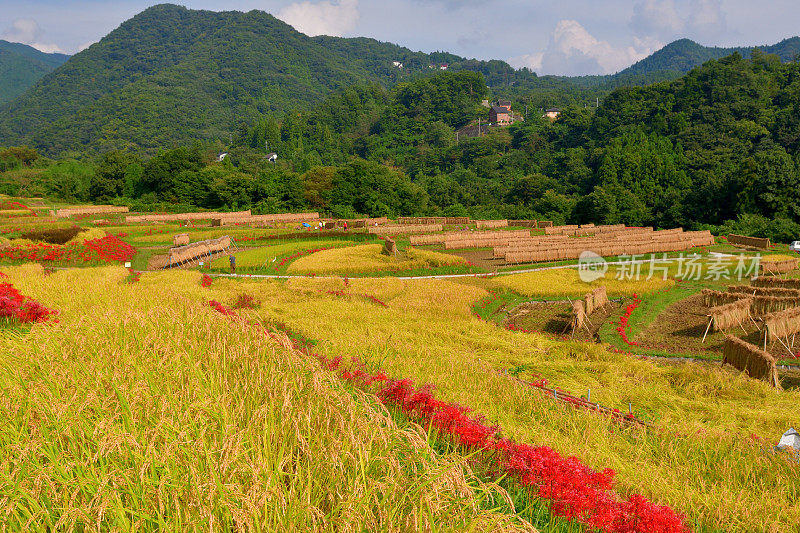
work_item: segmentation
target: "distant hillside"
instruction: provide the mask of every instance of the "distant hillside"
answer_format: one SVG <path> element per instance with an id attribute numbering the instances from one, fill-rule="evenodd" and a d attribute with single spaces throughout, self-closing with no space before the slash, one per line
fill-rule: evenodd
<path id="1" fill-rule="evenodd" d="M 23 93 L 45 75 L 67 61 L 70 56 L 62 54 L 47 54 L 27 45 L 0 40 L 0 106 L 12 100 Z"/>
<path id="2" fill-rule="evenodd" d="M 226 139 L 241 125 L 266 112 L 281 113 L 317 102 L 334 90 L 356 84 L 377 83 L 388 86 L 412 76 L 414 72 L 431 71 L 430 65 L 460 58 L 447 54 L 419 54 L 396 45 L 365 39 L 310 38 L 263 11 L 225 12 L 197 11 L 167 4 L 151 7 L 127 21 L 89 49 L 78 54 L 0 113 L 0 144 L 30 143 L 52 154 L 70 150 L 101 150 L 130 147 L 147 151 L 204 139 Z M 403 63 L 402 69 L 392 65 L 392 60 Z"/>
<path id="3" fill-rule="evenodd" d="M 449 71 L 470 70 L 483 73 L 492 97 L 510 98 L 531 108 L 591 104 L 617 87 L 642 85 L 673 79 L 702 62 L 739 49 L 707 48 L 688 40 L 676 41 L 648 58 L 615 75 L 574 77 L 540 76 L 527 69 L 515 70 L 503 61 L 473 61 L 446 52 L 418 53 L 397 45 L 366 38 L 309 37 L 265 12 L 212 12 L 164 4 L 146 9 L 103 38 L 100 42 L 74 56 L 47 76 L 43 71 L 66 57 L 49 57 L 22 45 L 10 45 L 16 55 L 11 70 L 42 78 L 26 92 L 0 109 L 0 145 L 29 144 L 52 156 L 72 151 L 95 153 L 114 148 L 127 148 L 144 153 L 201 140 L 228 143 L 231 136 L 268 114 L 280 118 L 287 113 L 309 109 L 335 91 L 355 85 L 377 84 L 388 87 L 439 71 L 446 64 Z M 763 50 L 776 53 L 790 60 L 800 48 L 800 39 L 793 38 Z M 0 76 L 0 86 L 16 84 L 14 75 Z M 23 68 L 22 58 L 29 61 L 31 53 L 40 65 Z M 28 57 L 19 53 L 19 48 L 27 48 Z M 749 55 L 749 49 L 741 49 L 742 55 Z"/>
<path id="4" fill-rule="evenodd" d="M 800 37 L 792 37 L 776 44 L 754 47 L 709 47 L 701 45 L 689 39 L 683 39 L 672 42 L 656 52 L 618 73 L 614 77 L 623 78 L 650 74 L 656 72 L 676 72 L 675 78 L 679 74 L 684 74 L 693 68 L 713 59 L 718 59 L 737 52 L 745 58 L 750 58 L 753 48 L 758 48 L 766 53 L 778 55 L 784 62 L 794 60 L 800 53 Z"/>

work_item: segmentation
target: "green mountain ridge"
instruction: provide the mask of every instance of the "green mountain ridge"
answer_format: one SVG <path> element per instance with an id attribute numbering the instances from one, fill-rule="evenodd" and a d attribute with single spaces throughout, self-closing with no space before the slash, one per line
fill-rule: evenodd
<path id="1" fill-rule="evenodd" d="M 57 53 L 47 54 L 27 45 L 0 40 L 0 106 L 11 101 L 23 93 L 45 75 L 66 62 L 70 56 Z"/>
<path id="2" fill-rule="evenodd" d="M 744 58 L 750 58 L 753 49 L 759 48 L 764 53 L 778 55 L 782 61 L 793 61 L 800 53 L 800 37 L 791 37 L 773 45 L 742 47 L 714 47 L 704 46 L 689 39 L 680 39 L 668 44 L 656 52 L 614 75 L 616 77 L 625 77 L 646 74 L 659 71 L 675 72 L 683 74 L 689 71 L 693 68 L 713 59 L 719 59 L 737 52 Z"/>
<path id="3" fill-rule="evenodd" d="M 386 88 L 437 72 L 443 63 L 452 71 L 469 70 L 483 73 L 492 96 L 509 97 L 534 108 L 558 105 L 593 103 L 620 86 L 637 86 L 674 79 L 706 60 L 735 51 L 748 56 L 750 48 L 730 49 L 704 47 L 686 39 L 671 43 L 653 55 L 614 75 L 573 77 L 541 76 L 527 69 L 514 69 L 503 60 L 481 61 L 443 52 L 425 53 L 368 38 L 308 37 L 267 13 L 254 10 L 246 13 L 192 10 L 167 3 L 151 7 L 128 20 L 97 43 L 44 76 L 26 92 L 0 109 L 0 145 L 29 144 L 50 155 L 80 152 L 98 153 L 117 148 L 152 154 L 159 149 L 209 140 L 227 144 L 231 137 L 266 114 L 280 116 L 309 109 L 334 92 L 355 85 L 377 84 Z M 792 59 L 800 48 L 800 38 L 793 38 L 763 50 L 777 52 L 783 60 Z"/>

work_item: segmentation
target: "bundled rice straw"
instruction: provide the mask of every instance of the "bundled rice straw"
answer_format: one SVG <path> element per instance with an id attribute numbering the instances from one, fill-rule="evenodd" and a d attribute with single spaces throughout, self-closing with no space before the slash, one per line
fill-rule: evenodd
<path id="1" fill-rule="evenodd" d="M 735 337 L 730 336 L 726 336 L 723 351 L 724 356 L 723 361 L 723 365 L 727 363 L 742 371 L 744 371 L 751 377 L 757 379 L 763 379 L 767 381 L 773 386 L 778 388 L 780 387 L 775 358 L 770 354 L 754 345 Z"/>
<path id="2" fill-rule="evenodd" d="M 800 298 L 796 297 L 768 296 L 756 296 L 752 299 L 751 314 L 754 316 L 762 316 L 771 313 L 788 309 L 794 307 L 800 306 Z"/>
<path id="3" fill-rule="evenodd" d="M 762 259 L 759 264 L 760 272 L 763 273 L 769 273 L 773 274 L 790 272 L 798 268 L 798 259 L 788 259 L 775 261 L 771 261 L 767 259 Z"/>
<path id="4" fill-rule="evenodd" d="M 730 293 L 744 293 L 753 296 L 772 296 L 795 297 L 800 297 L 800 289 L 787 288 L 781 287 L 761 287 L 742 285 L 737 285 L 733 286 L 729 286 L 727 290 Z"/>
<path id="5" fill-rule="evenodd" d="M 594 311 L 594 301 L 592 293 L 589 293 L 584 296 L 583 300 L 584 304 L 585 312 L 587 316 L 592 314 Z"/>
<path id="6" fill-rule="evenodd" d="M 605 285 L 597 288 L 592 291 L 593 302 L 593 306 L 595 310 L 600 309 L 604 307 L 609 304 Z"/>
<path id="7" fill-rule="evenodd" d="M 752 237 L 734 234 L 730 234 L 727 239 L 730 244 L 737 245 L 766 249 L 770 247 L 770 239 Z"/>
<path id="8" fill-rule="evenodd" d="M 748 295 L 744 293 L 733 292 L 722 292 L 710 289 L 703 289 L 702 292 L 704 306 L 709 307 L 715 307 L 734 302 L 748 297 Z"/>
<path id="9" fill-rule="evenodd" d="M 581 328 L 585 327 L 586 319 L 585 304 L 583 300 L 577 300 L 572 303 L 572 324 L 571 322 L 572 331 L 574 332 Z"/>
<path id="10" fill-rule="evenodd" d="M 800 332 L 800 307 L 796 307 L 768 314 L 764 317 L 764 321 L 766 328 L 768 337 L 775 338 L 787 337 Z"/>
<path id="11" fill-rule="evenodd" d="M 752 285 L 755 287 L 779 287 L 796 289 L 800 289 L 800 279 L 784 279 L 773 276 L 760 276 L 752 281 Z"/>
<path id="12" fill-rule="evenodd" d="M 710 308 L 710 313 L 715 331 L 723 331 L 735 326 L 739 325 L 750 316 L 750 308 L 752 301 L 750 298 Z"/>

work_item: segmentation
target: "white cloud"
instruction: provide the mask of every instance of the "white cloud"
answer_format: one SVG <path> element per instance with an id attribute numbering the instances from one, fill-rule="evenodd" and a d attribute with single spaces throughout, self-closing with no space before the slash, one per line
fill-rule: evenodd
<path id="1" fill-rule="evenodd" d="M 669 41 L 677 38 L 688 37 L 701 38 L 705 41 L 713 40 L 723 35 L 727 28 L 726 16 L 723 10 L 721 0 L 678 0 L 677 5 L 675 0 L 641 0 L 634 5 L 633 12 L 629 25 L 636 35 Z"/>
<path id="2" fill-rule="evenodd" d="M 723 12 L 721 0 L 693 0 L 691 4 L 691 9 L 687 22 L 687 30 L 694 35 L 701 35 L 707 39 L 712 38 L 717 38 L 725 33 L 727 27 L 727 23 L 725 13 Z"/>
<path id="3" fill-rule="evenodd" d="M 16 42 L 28 45 L 46 53 L 63 53 L 63 51 L 57 44 L 44 43 L 40 41 L 43 33 L 39 25 L 34 19 L 26 18 L 19 18 L 14 21 L 11 27 L 6 29 L 2 34 L 3 38 L 11 42 Z"/>
<path id="4" fill-rule="evenodd" d="M 354 29 L 359 18 L 358 0 L 346 0 L 313 2 L 305 1 L 291 4 L 283 9 L 277 14 L 278 18 L 291 25 L 297 30 L 310 36 L 322 35 L 343 36 Z"/>
<path id="5" fill-rule="evenodd" d="M 637 35 L 656 36 L 660 38 L 671 38 L 684 29 L 685 20 L 680 16 L 673 0 L 643 0 L 634 5 L 630 26 Z"/>
<path id="6" fill-rule="evenodd" d="M 516 57 L 509 60 L 512 65 L 518 67 L 525 66 L 540 73 L 567 75 L 600 74 L 614 73 L 645 57 L 661 46 L 660 42 L 650 39 L 635 39 L 632 46 L 615 47 L 607 41 L 597 39 L 575 20 L 561 20 L 552 32 L 549 43 L 545 51 Z"/>

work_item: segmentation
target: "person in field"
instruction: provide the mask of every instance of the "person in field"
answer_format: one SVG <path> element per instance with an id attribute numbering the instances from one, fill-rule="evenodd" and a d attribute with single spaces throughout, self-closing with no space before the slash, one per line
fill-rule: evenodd
<path id="1" fill-rule="evenodd" d="M 230 267 L 231 274 L 236 272 L 236 259 L 235 255 L 231 254 L 229 257 Z"/>

